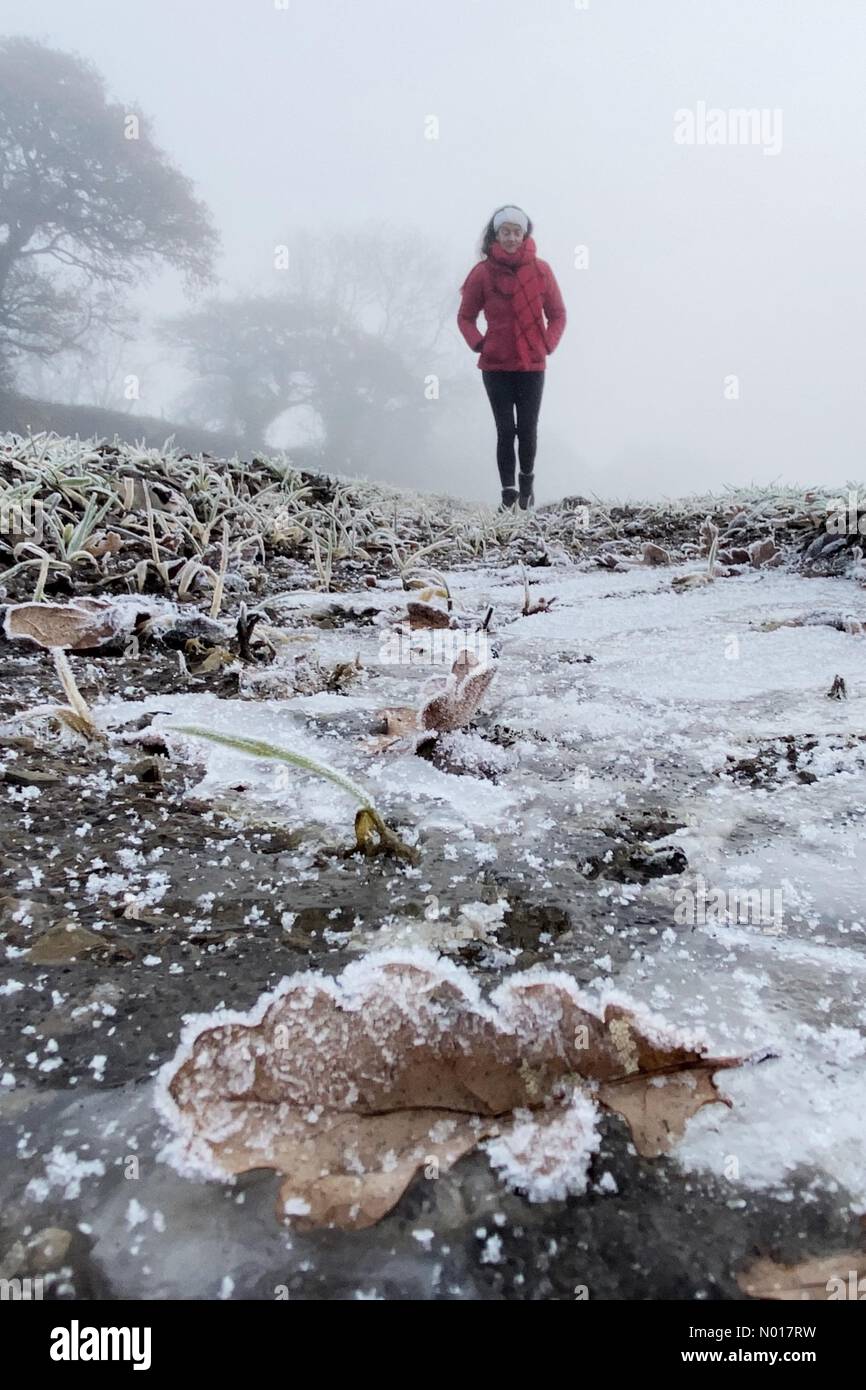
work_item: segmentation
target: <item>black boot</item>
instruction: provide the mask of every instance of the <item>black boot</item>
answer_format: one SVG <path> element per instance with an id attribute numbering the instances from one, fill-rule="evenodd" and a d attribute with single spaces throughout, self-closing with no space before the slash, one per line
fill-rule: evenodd
<path id="1" fill-rule="evenodd" d="M 498 511 L 514 510 L 518 499 L 518 491 L 513 487 L 503 487 L 501 494 L 502 499 Z"/>
<path id="2" fill-rule="evenodd" d="M 520 509 L 524 510 L 534 507 L 534 473 L 526 473 L 520 472 L 518 476 L 519 486 L 519 503 Z"/>

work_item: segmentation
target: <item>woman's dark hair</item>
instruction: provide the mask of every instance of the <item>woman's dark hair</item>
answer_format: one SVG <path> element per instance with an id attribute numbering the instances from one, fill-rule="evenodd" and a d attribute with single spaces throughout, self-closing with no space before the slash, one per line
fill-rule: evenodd
<path id="1" fill-rule="evenodd" d="M 514 204 L 506 204 L 499 208 L 495 209 L 488 222 L 483 232 L 480 247 L 480 254 L 483 258 L 488 255 L 491 245 L 498 238 L 493 226 L 494 216 L 505 207 L 514 206 L 519 206 Z M 528 223 L 525 235 L 527 236 L 531 235 L 533 228 L 532 222 L 527 215 Z"/>

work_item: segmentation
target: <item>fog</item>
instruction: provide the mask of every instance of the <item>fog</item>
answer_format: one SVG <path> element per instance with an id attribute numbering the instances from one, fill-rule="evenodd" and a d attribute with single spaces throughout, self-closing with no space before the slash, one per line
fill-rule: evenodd
<path id="1" fill-rule="evenodd" d="M 436 362 L 414 347 L 405 361 L 421 396 L 429 373 L 442 374 L 433 410 L 447 419 L 438 453 L 420 463 L 407 448 L 398 468 L 380 469 L 373 447 L 361 471 L 410 486 L 494 500 L 498 492 L 493 421 L 476 360 L 455 327 L 460 284 L 477 259 L 481 230 L 496 206 L 515 201 L 529 213 L 538 250 L 557 276 L 569 316 L 565 336 L 548 361 L 536 464 L 536 502 L 576 493 L 653 498 L 755 482 L 832 483 L 863 477 L 864 169 L 866 9 L 859 0 L 661 0 L 542 0 L 443 0 L 432 6 L 397 0 L 214 0 L 118 5 L 115 0 L 4 0 L 0 33 L 29 35 L 93 61 L 113 96 L 152 117 L 155 139 L 209 207 L 222 237 L 219 292 L 276 291 L 274 247 L 294 239 L 383 228 L 414 234 L 430 251 L 430 291 L 447 310 Z M 179 275 L 163 272 L 135 291 L 145 322 L 139 341 L 125 346 L 123 367 L 141 377 L 140 412 L 172 417 L 181 372 L 146 328 L 152 318 L 190 308 Z M 752 127 L 730 115 L 743 109 L 764 114 Z M 284 421 L 270 442 L 292 441 Z"/>

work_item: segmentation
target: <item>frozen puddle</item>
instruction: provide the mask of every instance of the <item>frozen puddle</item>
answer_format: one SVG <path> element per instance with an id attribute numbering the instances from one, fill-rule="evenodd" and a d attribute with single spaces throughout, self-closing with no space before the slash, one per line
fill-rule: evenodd
<path id="1" fill-rule="evenodd" d="M 777 1055 L 756 1066 L 721 1074 L 718 1088 L 732 1101 L 732 1108 L 707 1107 L 690 1121 L 684 1141 L 676 1149 L 677 1160 L 685 1169 L 707 1171 L 748 1189 L 768 1189 L 783 1200 L 814 1201 L 816 1191 L 830 1191 L 857 1213 L 866 1209 L 866 958 L 847 949 L 765 938 L 737 928 L 704 929 L 640 964 L 629 965 L 617 979 L 623 989 L 677 1020 L 703 1027 L 718 1051 L 747 1053 L 769 1049 Z"/>
<path id="2" fill-rule="evenodd" d="M 735 1103 L 733 1111 L 706 1110 L 692 1122 L 679 1159 L 755 1186 L 780 1186 L 798 1165 L 812 1168 L 866 1204 L 866 1067 L 864 1063 L 866 936 L 862 891 L 866 805 L 863 756 L 853 740 L 866 732 L 866 639 L 821 624 L 763 630 L 762 624 L 814 613 L 864 615 L 863 591 L 851 581 L 806 579 L 778 571 L 762 572 L 680 594 L 670 591 L 671 570 L 588 574 L 556 568 L 531 571 L 533 597 L 557 595 L 553 610 L 521 619 L 522 586 L 517 569 L 448 575 L 457 609 L 482 615 L 491 604 L 501 653 L 483 714 L 521 733 L 511 766 L 496 781 L 444 774 L 412 754 L 393 751 L 367 759 L 340 732 L 340 714 L 411 702 L 432 668 L 379 663 L 382 635 L 370 627 L 328 634 L 328 658 L 345 659 L 358 651 L 374 677 L 361 694 L 242 704 L 245 733 L 285 741 L 363 776 L 392 814 L 424 827 L 449 830 L 464 850 L 495 860 L 507 834 L 509 851 L 539 875 L 557 855 L 568 855 L 582 829 L 592 830 L 637 805 L 658 804 L 681 826 L 664 843 L 681 846 L 689 862 L 686 873 L 620 889 L 605 880 L 583 885 L 572 906 L 578 915 L 588 896 L 616 907 L 614 933 L 625 930 L 630 904 L 643 905 L 670 921 L 655 955 L 636 945 L 615 980 L 679 1023 L 701 1022 L 721 1050 L 772 1049 L 779 1058 L 723 1079 Z M 824 740 L 807 765 L 814 780 L 802 782 L 778 753 L 779 775 L 763 787 L 719 775 L 734 760 L 786 736 Z M 287 799 L 268 771 L 226 750 L 208 748 L 203 791 L 210 795 L 241 780 L 271 805 Z M 346 829 L 346 798 L 334 787 L 310 784 L 292 795 L 293 814 Z M 193 696 L 174 698 L 172 720 L 236 728 L 237 705 Z M 733 912 L 726 921 L 700 921 L 699 884 L 706 894 L 721 890 Z M 367 592 L 340 597 L 347 607 L 377 602 L 397 613 L 402 596 Z M 773 916 L 738 922 L 739 903 L 759 903 Z M 847 700 L 826 698 L 836 673 L 847 681 Z M 307 715 L 335 716 L 325 736 Z M 682 916 L 691 891 L 697 917 Z M 599 939 L 600 961 L 610 940 Z"/>

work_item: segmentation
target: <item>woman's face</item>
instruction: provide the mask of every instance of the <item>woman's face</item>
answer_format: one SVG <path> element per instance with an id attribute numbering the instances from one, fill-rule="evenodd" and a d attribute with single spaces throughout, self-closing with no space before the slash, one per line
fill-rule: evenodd
<path id="1" fill-rule="evenodd" d="M 496 237 L 501 246 L 508 252 L 513 252 L 517 250 L 524 239 L 524 231 L 518 223 L 503 222 L 498 229 Z"/>

